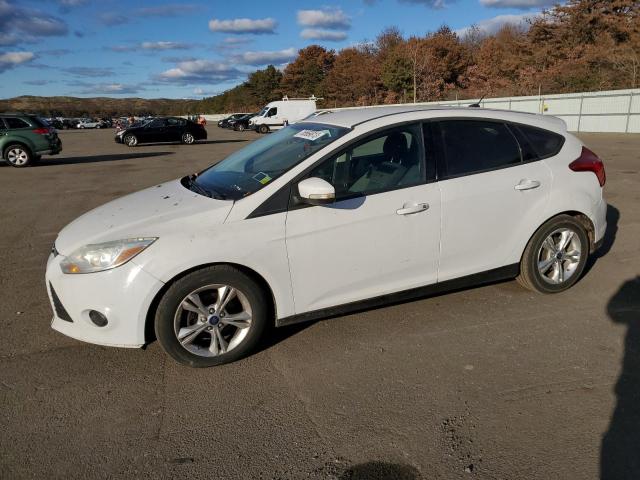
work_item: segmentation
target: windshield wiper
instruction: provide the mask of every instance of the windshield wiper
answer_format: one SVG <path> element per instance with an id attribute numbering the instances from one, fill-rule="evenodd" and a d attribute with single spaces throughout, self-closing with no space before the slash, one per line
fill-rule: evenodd
<path id="1" fill-rule="evenodd" d="M 213 190 L 210 190 L 205 188 L 196 182 L 197 175 L 193 174 L 188 176 L 187 175 L 188 185 L 189 189 L 207 197 L 220 200 L 225 200 L 227 197 Z"/>

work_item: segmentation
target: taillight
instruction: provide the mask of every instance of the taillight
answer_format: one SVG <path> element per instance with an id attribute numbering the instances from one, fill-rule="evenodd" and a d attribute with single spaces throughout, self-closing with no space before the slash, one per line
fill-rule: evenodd
<path id="1" fill-rule="evenodd" d="M 605 185 L 606 179 L 605 167 L 601 159 L 593 152 L 586 147 L 582 147 L 582 151 L 580 157 L 572 162 L 569 166 L 570 170 L 578 172 L 585 171 L 590 171 L 594 173 L 598 179 L 599 183 L 601 187 Z"/>
<path id="2" fill-rule="evenodd" d="M 33 133 L 42 135 L 46 135 L 50 133 L 49 129 L 47 128 L 38 128 L 33 130 Z"/>

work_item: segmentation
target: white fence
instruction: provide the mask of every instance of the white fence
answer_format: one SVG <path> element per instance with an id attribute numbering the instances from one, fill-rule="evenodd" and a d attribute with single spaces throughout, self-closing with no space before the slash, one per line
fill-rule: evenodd
<path id="1" fill-rule="evenodd" d="M 566 94 L 514 97 L 485 99 L 481 103 L 482 107 L 502 109 L 557 116 L 565 121 L 569 131 L 578 132 L 607 132 L 640 133 L 640 89 L 619 90 Z M 469 100 L 462 101 L 431 102 L 435 105 L 469 105 Z"/>
<path id="2" fill-rule="evenodd" d="M 490 98 L 482 100 L 481 105 L 483 107 L 557 116 L 565 121 L 569 131 L 578 132 L 607 132 L 640 133 L 640 89 L 606 91 L 533 96 Z M 418 103 L 408 105 L 459 106 L 467 106 L 478 99 Z M 218 115 L 204 115 L 208 122 L 215 122 L 228 115 L 220 114 Z M 378 108 L 386 105 L 363 107 L 351 107 L 345 108 Z M 331 110 L 342 110 L 343 108 L 336 108 Z"/>

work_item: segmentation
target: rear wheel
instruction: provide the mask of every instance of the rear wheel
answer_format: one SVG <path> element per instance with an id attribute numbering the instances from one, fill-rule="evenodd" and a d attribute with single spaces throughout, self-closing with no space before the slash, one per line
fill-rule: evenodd
<path id="1" fill-rule="evenodd" d="M 181 141 L 183 142 L 181 143 L 187 144 L 189 145 L 194 143 L 195 141 L 194 135 L 188 132 L 185 132 L 182 136 Z"/>
<path id="2" fill-rule="evenodd" d="M 218 265 L 193 272 L 175 282 L 166 292 L 159 303 L 155 319 L 155 329 L 157 338 L 166 352 L 180 363 L 194 367 L 207 367 L 232 362 L 243 357 L 255 348 L 267 325 L 269 308 L 265 293 L 253 279 L 233 267 L 222 265 Z"/>
<path id="3" fill-rule="evenodd" d="M 4 152 L 4 158 L 7 163 L 14 167 L 20 168 L 29 166 L 33 161 L 33 156 L 29 149 L 22 145 L 18 144 L 14 144 L 7 147 Z"/>
<path id="4" fill-rule="evenodd" d="M 548 221 L 535 233 L 526 248 L 521 261 L 521 272 L 517 279 L 522 286 L 541 293 L 557 293 L 568 289 L 578 281 L 584 269 L 589 254 L 590 246 L 588 235 L 583 225 L 573 217 L 566 215 L 561 215 Z"/>
<path id="5" fill-rule="evenodd" d="M 138 140 L 136 136 L 132 134 L 129 134 L 124 137 L 123 141 L 126 145 L 130 147 L 134 147 L 138 144 Z"/>

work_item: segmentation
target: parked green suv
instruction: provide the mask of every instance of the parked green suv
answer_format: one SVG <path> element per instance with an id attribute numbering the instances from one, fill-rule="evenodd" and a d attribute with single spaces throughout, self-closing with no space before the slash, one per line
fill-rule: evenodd
<path id="1" fill-rule="evenodd" d="M 7 163 L 15 167 L 26 167 L 39 160 L 43 154 L 54 155 L 62 152 L 62 144 L 54 128 L 49 125 L 45 121 L 34 115 L 6 113 L 0 113 L 0 152 Z"/>

